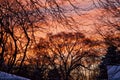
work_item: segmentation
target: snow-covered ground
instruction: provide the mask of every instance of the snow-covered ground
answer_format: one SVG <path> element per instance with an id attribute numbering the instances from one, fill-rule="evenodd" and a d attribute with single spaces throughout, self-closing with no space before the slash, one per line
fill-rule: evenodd
<path id="1" fill-rule="evenodd" d="M 30 80 L 30 79 L 18 76 L 11 74 L 10 74 L 3 72 L 0 71 L 0 80 Z"/>
<path id="2" fill-rule="evenodd" d="M 108 78 L 108 80 L 120 80 L 120 65 L 118 66 L 107 66 Z"/>

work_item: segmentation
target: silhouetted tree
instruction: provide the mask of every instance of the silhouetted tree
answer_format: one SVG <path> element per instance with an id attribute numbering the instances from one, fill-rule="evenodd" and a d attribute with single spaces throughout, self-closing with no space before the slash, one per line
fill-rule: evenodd
<path id="1" fill-rule="evenodd" d="M 117 47 L 112 45 L 107 48 L 107 52 L 105 56 L 104 56 L 100 65 L 100 78 L 104 79 L 108 79 L 107 68 L 107 66 L 112 65 L 112 66 L 119 65 L 120 65 L 119 61 L 120 59 L 119 55 L 116 50 L 117 50 Z"/>
<path id="2" fill-rule="evenodd" d="M 3 67 L 5 71 L 10 72 L 16 72 L 20 73 L 22 68 L 25 64 L 26 58 L 27 60 L 28 51 L 32 46 L 36 44 L 37 40 L 36 39 L 36 32 L 46 31 L 49 27 L 50 23 L 53 22 L 60 23 L 65 26 L 66 25 L 67 27 L 71 27 L 71 23 L 72 24 L 75 22 L 73 18 L 71 16 L 67 15 L 65 11 L 68 11 L 68 9 L 63 8 L 61 5 L 61 3 L 68 2 L 70 7 L 71 5 L 73 9 L 73 11 L 77 9 L 72 3 L 71 0 L 65 1 L 59 0 L 61 1 L 53 0 L 44 0 L 46 1 L 40 0 L 1 0 L 0 3 L 0 66 L 6 65 L 7 69 Z M 14 69 L 17 65 L 17 68 L 19 65 L 19 69 L 18 69 L 14 71 Z M 44 28 L 42 25 L 44 24 L 46 27 L 46 25 L 49 26 Z"/>
<path id="3" fill-rule="evenodd" d="M 48 74 L 48 80 L 62 80 L 60 78 L 60 74 L 58 70 L 59 69 L 53 69 L 49 71 Z"/>
<path id="4" fill-rule="evenodd" d="M 63 33 L 55 34 L 56 35 L 49 34 L 46 39 L 40 39 L 40 40 L 39 44 L 35 47 L 35 49 L 38 48 L 36 57 L 41 56 L 39 59 L 35 58 L 35 61 L 33 62 L 38 62 L 43 64 L 44 66 L 45 64 L 48 71 L 46 72 L 48 79 L 55 78 L 60 78 L 60 80 L 71 80 L 82 79 L 87 77 L 87 71 L 91 70 L 91 72 L 95 69 L 97 67 L 92 65 L 98 64 L 97 63 L 97 57 L 99 56 L 95 55 L 94 51 L 92 52 L 90 52 L 90 47 L 96 46 L 96 44 L 90 44 L 93 43 L 93 42 L 87 38 L 85 38 L 84 34 L 80 33 L 81 32 L 73 33 L 69 33 L 61 32 Z M 92 74 L 92 72 L 91 74 L 91 80 L 93 76 Z M 93 75 L 97 75 L 97 73 L 96 73 Z M 56 73 L 54 72 L 55 70 L 56 72 Z M 39 66 L 41 65 L 40 63 Z M 86 71 L 85 73 L 83 72 Z M 93 54 L 93 58 L 92 56 Z M 93 60 L 94 59 L 96 60 Z M 41 62 L 42 61 L 44 62 Z M 53 72 L 55 73 L 52 73 Z"/>

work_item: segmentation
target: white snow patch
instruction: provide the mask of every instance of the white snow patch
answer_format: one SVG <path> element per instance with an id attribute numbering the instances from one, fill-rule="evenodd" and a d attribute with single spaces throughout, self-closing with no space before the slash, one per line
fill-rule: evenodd
<path id="1" fill-rule="evenodd" d="M 0 80 L 30 80 L 30 79 L 18 76 L 11 74 L 10 74 L 3 72 L 0 71 Z"/>
<path id="2" fill-rule="evenodd" d="M 108 79 L 109 80 L 120 80 L 120 66 L 107 66 Z"/>

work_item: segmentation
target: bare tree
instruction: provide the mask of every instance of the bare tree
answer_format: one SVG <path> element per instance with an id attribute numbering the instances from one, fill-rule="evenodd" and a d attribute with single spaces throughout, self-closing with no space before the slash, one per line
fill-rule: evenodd
<path id="1" fill-rule="evenodd" d="M 42 59 L 45 61 L 41 62 L 44 65 L 48 65 L 48 73 L 45 73 L 48 75 L 48 79 L 52 79 L 59 78 L 61 80 L 77 80 L 85 78 L 87 75 L 87 69 L 89 73 L 89 70 L 94 71 L 95 66 L 93 69 L 92 64 L 93 66 L 96 62 L 95 63 L 93 59 L 97 57 L 99 57 L 96 55 L 95 57 L 94 53 L 91 53 L 90 50 L 91 42 L 90 40 L 85 38 L 84 34 L 77 32 L 79 33 L 67 33 L 63 32 L 55 35 L 49 34 L 48 35 L 47 39 L 41 39 L 43 40 L 39 42 L 41 43 L 36 46 L 39 47 L 38 51 L 36 56 L 40 55 L 42 57 L 37 60 L 37 58 L 35 62 L 39 62 L 43 60 Z M 84 70 L 86 70 L 85 74 L 84 75 Z M 90 79 L 92 79 L 92 75 L 93 76 L 92 74 Z M 92 58 L 92 55 L 94 55 L 94 57 Z M 86 79 L 88 79 L 87 77 Z"/>
<path id="2" fill-rule="evenodd" d="M 29 48 L 36 44 L 37 40 L 35 39 L 37 38 L 35 34 L 37 30 L 38 31 L 47 31 L 47 29 L 51 26 L 50 23 L 52 23 L 56 21 L 58 23 L 62 23 L 60 24 L 65 25 L 71 27 L 71 23 L 75 22 L 74 19 L 65 11 L 68 11 L 68 7 L 67 9 L 61 6 L 62 3 L 64 3 L 68 2 L 71 7 L 72 5 L 73 10 L 75 10 L 77 9 L 72 3 L 70 0 L 65 1 L 49 0 L 11 0 L 12 1 L 7 0 L 4 0 L 0 1 L 0 64 L 1 66 L 4 62 L 8 66 L 7 71 L 10 72 L 11 72 L 13 67 L 17 65 L 19 65 L 19 71 L 18 71 L 19 73 L 21 69 L 24 64 L 27 54 Z M 43 25 L 41 24 L 45 24 L 45 26 L 41 26 Z M 48 26 L 47 28 L 46 26 L 47 24 Z"/>
<path id="3" fill-rule="evenodd" d="M 83 39 L 86 37 L 81 33 L 72 33 L 66 34 L 68 33 L 62 33 L 55 35 L 49 35 L 47 41 L 43 39 L 42 43 L 42 38 L 38 45 L 38 40 L 36 40 L 40 37 L 37 37 L 36 32 L 47 32 L 49 28 L 50 27 L 54 27 L 50 25 L 56 24 L 55 25 L 56 27 L 59 23 L 61 25 L 62 23 L 63 28 L 75 29 L 73 28 L 76 27 L 76 22 L 72 16 L 71 15 L 73 12 L 78 14 L 79 10 L 79 8 L 73 5 L 72 0 L 65 0 L 67 1 L 59 0 L 10 0 L 12 1 L 7 0 L 4 0 L 0 1 L 0 66 L 4 66 L 3 67 L 5 71 L 16 73 L 16 72 L 21 73 L 22 73 L 22 69 L 27 63 L 28 62 L 36 65 L 31 67 L 36 69 L 38 68 L 43 69 L 42 73 L 43 75 L 44 71 L 57 70 L 59 75 L 60 73 L 60 77 L 65 80 L 72 79 L 73 79 L 72 74 L 73 71 L 79 67 L 81 67 L 89 69 L 89 66 L 84 61 L 84 57 L 88 56 L 89 52 L 87 52 L 89 49 L 91 42 L 89 39 Z M 32 54 L 33 53 L 29 51 L 35 46 L 38 46 L 34 48 L 34 50 L 36 49 L 35 53 L 37 57 L 29 59 L 27 59 L 31 57 L 27 55 L 30 53 Z M 42 79 L 48 75 L 46 73 L 45 76 L 42 75 Z M 7 66 L 5 68 L 4 65 L 5 65 Z M 46 70 L 46 66 L 48 69 Z M 3 70 L 2 67 L 1 70 Z M 67 4 L 68 6 L 65 5 Z"/>
<path id="4" fill-rule="evenodd" d="M 99 27 L 97 30 L 97 32 L 101 35 L 105 42 L 105 44 L 106 44 L 108 48 L 107 49 L 106 55 L 105 56 L 107 57 L 103 58 L 103 63 L 100 64 L 103 66 L 100 66 L 101 70 L 101 77 L 99 78 L 102 78 L 104 74 L 105 77 L 103 78 L 107 78 L 107 69 L 106 67 L 107 65 L 111 65 L 115 64 L 113 65 L 119 64 L 119 58 L 118 58 L 115 56 L 120 54 L 117 51 L 119 50 L 120 44 L 119 39 L 120 41 L 120 20 L 119 22 L 120 16 L 120 1 L 118 0 L 97 0 L 97 4 L 95 4 L 97 8 L 102 10 L 103 13 L 101 14 L 103 15 L 98 17 L 98 21 L 101 23 L 97 24 L 97 27 Z M 100 27 L 101 28 L 103 27 L 107 27 L 103 29 L 105 30 L 103 32 L 102 29 L 100 31 Z M 112 57 L 109 60 L 109 58 L 111 55 Z M 111 59 L 111 64 L 109 64 L 109 63 Z"/>
<path id="5" fill-rule="evenodd" d="M 120 16 L 119 17 L 120 13 L 119 15 L 120 9 L 119 10 L 120 2 L 119 0 L 98 0 L 93 2 L 96 2 L 95 6 L 97 6 L 95 7 L 99 9 L 103 12 L 101 14 L 103 15 L 99 16 L 98 15 L 98 20 L 100 23 L 95 26 L 99 27 L 99 29 L 97 30 L 101 36 L 102 35 L 105 39 L 105 37 L 110 37 L 114 36 L 118 35 L 116 36 L 120 35 L 119 32 L 120 34 L 120 24 L 119 20 Z M 107 26 L 107 28 L 105 28 L 106 33 L 100 30 L 100 28 L 105 27 Z M 110 45 L 111 40 L 110 42 L 110 38 L 109 40 L 106 41 L 109 42 Z"/>

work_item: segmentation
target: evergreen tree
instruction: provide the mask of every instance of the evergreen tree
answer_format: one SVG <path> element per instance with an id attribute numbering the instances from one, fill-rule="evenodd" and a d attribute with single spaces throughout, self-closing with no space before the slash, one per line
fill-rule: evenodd
<path id="1" fill-rule="evenodd" d="M 107 66 L 110 65 L 116 65 L 120 64 L 120 58 L 119 53 L 115 50 L 117 50 L 117 47 L 113 45 L 112 45 L 108 47 L 106 55 L 102 58 L 102 61 L 99 67 L 100 67 L 100 76 L 99 77 L 103 79 L 108 79 L 107 70 Z"/>

